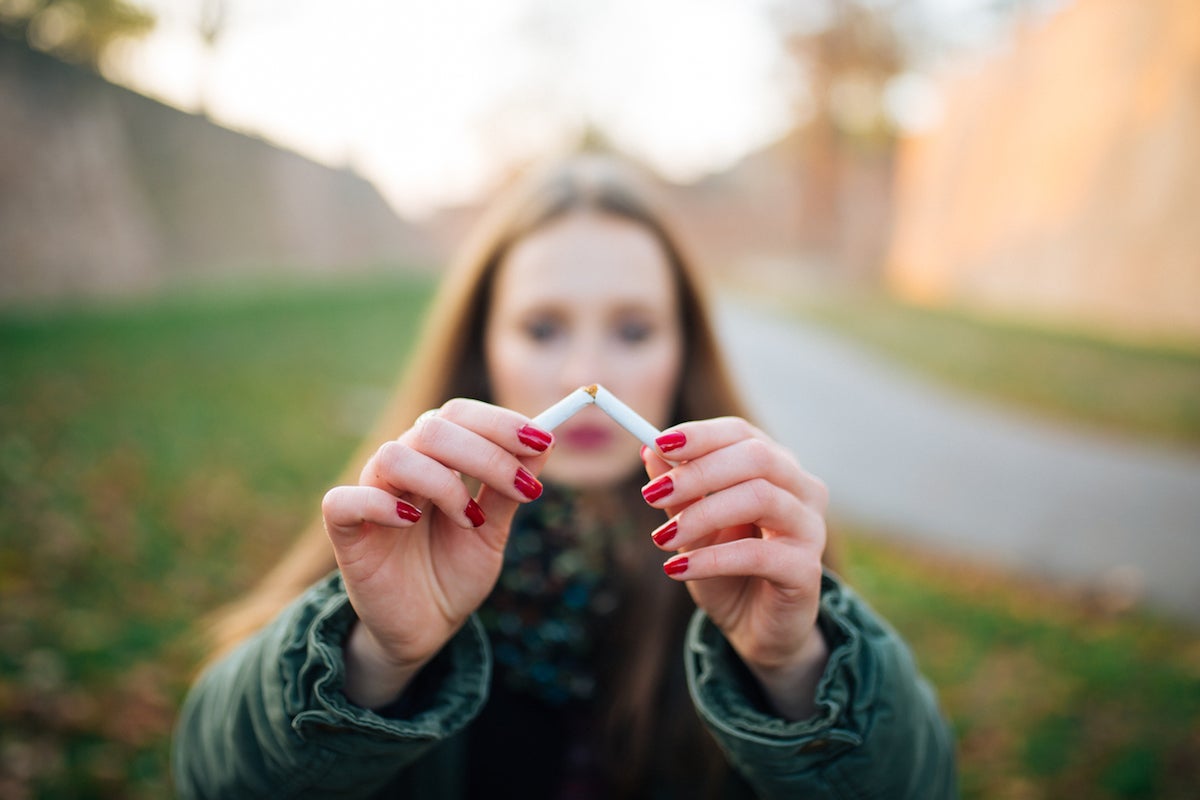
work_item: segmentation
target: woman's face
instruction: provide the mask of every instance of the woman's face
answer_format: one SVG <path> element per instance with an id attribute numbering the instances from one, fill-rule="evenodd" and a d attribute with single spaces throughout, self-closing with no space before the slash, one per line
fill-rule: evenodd
<path id="1" fill-rule="evenodd" d="M 667 424 L 679 381 L 684 347 L 679 304 L 667 255 L 655 236 L 644 226 L 612 215 L 580 211 L 556 220 L 516 242 L 498 268 L 485 331 L 485 356 L 495 403 L 532 417 L 580 386 L 599 383 L 659 428 Z M 639 443 L 595 406 L 589 406 L 555 430 L 557 445 L 542 475 L 550 481 L 577 489 L 608 486 L 628 476 L 640 464 Z"/>

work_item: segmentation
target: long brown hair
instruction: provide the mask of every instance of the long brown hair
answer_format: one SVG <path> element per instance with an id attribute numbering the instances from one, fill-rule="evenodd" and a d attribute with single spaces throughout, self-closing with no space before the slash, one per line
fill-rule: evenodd
<path id="1" fill-rule="evenodd" d="M 446 277 L 432 305 L 405 376 L 343 476 L 344 482 L 357 482 L 358 471 L 378 445 L 401 434 L 424 411 L 459 396 L 491 401 L 484 361 L 483 335 L 494 277 L 506 254 L 519 239 L 566 214 L 585 211 L 610 215 L 639 224 L 656 236 L 669 260 L 680 302 L 685 345 L 684 361 L 671 423 L 729 415 L 747 416 L 719 352 L 707 296 L 691 254 L 686 252 L 656 187 L 639 168 L 610 156 L 584 153 L 536 170 L 515 185 L 486 213 Z M 668 666 L 680 660 L 678 647 L 691 604 L 682 588 L 663 578 L 656 562 L 644 547 L 639 555 L 620 558 L 632 607 L 662 612 L 635 614 L 621 645 L 622 674 L 629 677 L 613 689 L 611 728 L 621 728 L 621 758 L 640 759 L 654 735 Z M 221 654 L 265 624 L 303 590 L 335 568 L 335 559 L 319 518 L 300 535 L 286 555 L 247 595 L 219 612 L 211 628 L 214 653 Z M 632 517 L 647 532 L 661 521 L 661 514 L 639 502 Z"/>

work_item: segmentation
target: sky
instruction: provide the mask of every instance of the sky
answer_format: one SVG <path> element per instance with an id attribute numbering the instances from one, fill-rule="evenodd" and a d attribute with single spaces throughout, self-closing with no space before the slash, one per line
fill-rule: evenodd
<path id="1" fill-rule="evenodd" d="M 598 123 L 619 148 L 649 163 L 669 179 L 690 180 L 726 166 L 783 135 L 796 122 L 801 79 L 783 53 L 776 25 L 779 0 L 393 0 L 226 0 L 225 24 L 213 47 L 207 49 L 198 31 L 202 0 L 130 0 L 158 16 L 154 31 L 141 40 L 120 43 L 107 54 L 103 69 L 110 78 L 185 110 L 202 112 L 226 126 L 266 138 L 331 166 L 350 166 L 371 180 L 399 213 L 413 218 L 478 196 L 511 165 L 564 148 L 589 123 Z M 988 0 L 925 0 L 960 42 L 991 35 L 978 8 Z M 910 110 L 930 106 L 925 85 L 908 74 L 896 94 Z M 784 5 L 802 12 L 794 24 L 819 26 L 818 2 Z"/>

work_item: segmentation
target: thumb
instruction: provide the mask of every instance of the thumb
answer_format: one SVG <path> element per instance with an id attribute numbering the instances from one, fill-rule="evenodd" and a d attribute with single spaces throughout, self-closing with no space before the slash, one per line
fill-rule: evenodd
<path id="1" fill-rule="evenodd" d="M 672 468 L 671 464 L 667 462 L 659 456 L 649 447 L 642 445 L 640 454 L 648 476 L 651 480 L 668 471 Z"/>
<path id="2" fill-rule="evenodd" d="M 483 485 L 477 494 L 475 500 L 484 516 L 484 522 L 478 530 L 478 534 L 499 550 L 503 550 L 506 544 L 510 527 L 517 509 L 522 503 L 512 499 L 502 492 Z M 519 459 L 525 470 L 536 478 L 547 460 L 548 455 L 540 455 L 535 457 Z"/>
<path id="3" fill-rule="evenodd" d="M 484 485 L 480 490 L 475 499 L 484 516 L 484 522 L 475 533 L 497 550 L 502 551 L 506 545 L 511 524 L 519 503 Z"/>

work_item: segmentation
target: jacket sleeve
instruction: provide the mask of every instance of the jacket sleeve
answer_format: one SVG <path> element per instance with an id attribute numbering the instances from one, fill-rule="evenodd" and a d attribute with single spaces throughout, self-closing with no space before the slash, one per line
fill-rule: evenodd
<path id="1" fill-rule="evenodd" d="M 368 796 L 432 747 L 464 728 L 483 707 L 492 665 L 487 640 L 474 617 L 419 675 L 420 691 L 407 691 L 404 700 L 384 716 L 351 704 L 343 694 L 344 668 L 342 644 L 355 616 L 336 572 L 289 606 L 267 627 L 205 671 L 191 689 L 178 720 L 172 746 L 172 768 L 178 794 L 183 798 L 238 798 L 355 797 Z"/>
<path id="2" fill-rule="evenodd" d="M 763 798 L 951 798 L 957 796 L 953 737 L 939 710 L 933 688 L 921 677 L 906 644 L 861 599 L 829 572 L 823 579 L 819 624 L 829 643 L 830 657 L 817 689 L 817 713 L 807 720 L 788 722 L 769 712 L 759 687 L 716 626 L 699 610 L 689 626 L 685 655 L 689 689 L 698 711 L 732 764 Z"/>

